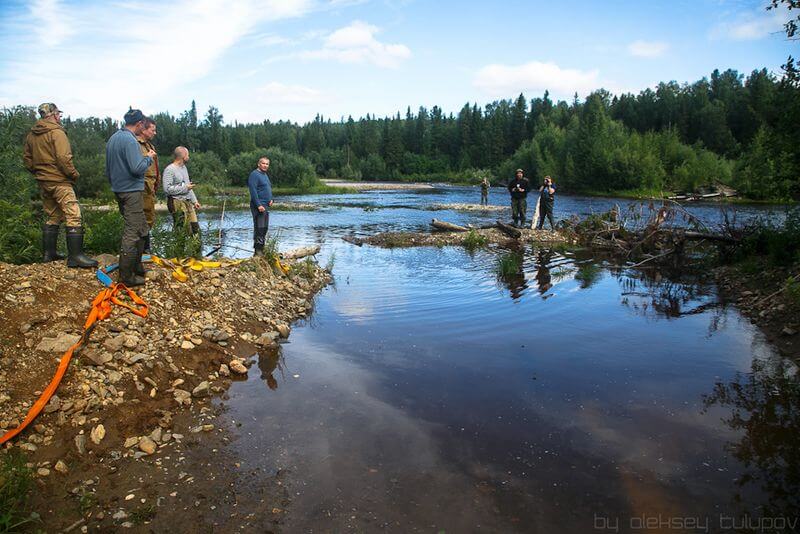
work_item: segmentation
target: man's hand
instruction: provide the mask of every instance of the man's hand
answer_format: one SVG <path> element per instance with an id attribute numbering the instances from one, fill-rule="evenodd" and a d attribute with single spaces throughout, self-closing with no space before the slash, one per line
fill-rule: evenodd
<path id="1" fill-rule="evenodd" d="M 154 159 L 156 155 L 156 153 L 154 150 L 150 149 L 149 149 L 146 155 L 152 159 Z"/>
<path id="2" fill-rule="evenodd" d="M 263 205 L 259 205 L 258 207 L 258 211 L 261 213 L 265 212 L 265 207 Z"/>
<path id="3" fill-rule="evenodd" d="M 268 205 L 270 208 L 273 204 L 273 200 L 270 200 L 268 204 Z"/>
<path id="4" fill-rule="evenodd" d="M 194 205 L 195 209 L 199 209 L 201 208 L 201 204 L 198 202 L 197 201 Z"/>
<path id="5" fill-rule="evenodd" d="M 192 190 L 195 186 L 195 184 L 191 182 L 187 185 L 187 189 L 190 190 Z"/>

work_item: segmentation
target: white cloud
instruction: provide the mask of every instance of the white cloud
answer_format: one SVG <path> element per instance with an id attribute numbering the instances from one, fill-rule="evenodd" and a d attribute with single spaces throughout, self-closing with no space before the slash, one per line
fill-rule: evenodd
<path id="1" fill-rule="evenodd" d="M 183 0 L 158 7 L 158 21 L 174 21 L 168 28 L 154 21 L 152 4 L 131 2 L 122 4 L 100 2 L 82 6 L 79 13 L 74 14 L 76 32 L 73 38 L 57 47 L 43 46 L 41 39 L 52 33 L 48 23 L 44 24 L 48 9 L 62 9 L 55 0 L 39 0 L 36 14 L 18 24 L 15 34 L 0 36 L 0 46 L 13 47 L 15 54 L 5 63 L 0 85 L 0 93 L 18 103 L 34 104 L 43 101 L 55 101 L 72 116 L 120 116 L 129 105 L 140 107 L 146 112 L 153 112 L 161 99 L 170 95 L 177 88 L 207 75 L 223 54 L 246 35 L 264 24 L 306 14 L 320 5 L 313 0 L 242 0 L 235 2 L 212 0 Z M 26 38 L 24 29 L 31 24 L 39 24 L 42 28 L 36 39 Z M 61 42 L 68 34 L 56 30 L 45 44 Z M 66 19 L 56 23 L 70 25 Z"/>
<path id="2" fill-rule="evenodd" d="M 746 41 L 759 40 L 772 34 L 783 33 L 783 26 L 788 17 L 787 12 L 781 8 L 769 11 L 762 11 L 739 14 L 734 21 L 723 22 L 712 28 L 709 36 L 713 39 L 721 39 L 739 41 Z"/>
<path id="3" fill-rule="evenodd" d="M 577 92 L 583 96 L 603 86 L 610 90 L 614 90 L 607 84 L 601 83 L 598 70 L 563 69 L 554 63 L 533 61 L 519 65 L 513 65 L 493 64 L 485 66 L 478 71 L 473 80 L 475 86 L 490 95 L 505 98 L 512 95 L 527 91 L 541 91 L 548 90 L 556 96 L 568 97 Z"/>
<path id="4" fill-rule="evenodd" d="M 33 23 L 34 32 L 38 37 L 41 44 L 47 47 L 53 47 L 59 45 L 66 39 L 76 32 L 72 19 L 68 14 L 59 0 L 34 0 L 30 4 L 28 9 Z"/>
<path id="5" fill-rule="evenodd" d="M 375 35 L 381 30 L 377 27 L 358 20 L 353 22 L 347 27 L 341 28 L 328 35 L 324 42 L 322 49 L 312 51 L 300 52 L 299 57 L 306 59 L 331 59 L 345 63 L 368 63 L 385 68 L 397 68 L 402 61 L 412 56 L 409 48 L 402 44 L 386 44 L 376 40 Z"/>
<path id="6" fill-rule="evenodd" d="M 305 105 L 315 104 L 326 100 L 325 96 L 321 91 L 307 87 L 298 85 L 289 85 L 278 82 L 271 82 L 257 90 L 257 100 L 267 103 L 274 104 L 282 104 Z"/>
<path id="7" fill-rule="evenodd" d="M 653 41 L 637 40 L 628 45 L 628 51 L 630 55 L 638 57 L 652 58 L 661 56 L 666 52 L 669 47 L 668 43 Z"/>

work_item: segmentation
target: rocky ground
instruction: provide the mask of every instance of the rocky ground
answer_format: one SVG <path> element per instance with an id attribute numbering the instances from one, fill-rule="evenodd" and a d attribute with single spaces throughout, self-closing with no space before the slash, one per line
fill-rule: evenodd
<path id="1" fill-rule="evenodd" d="M 360 246 L 364 244 L 389 248 L 424 246 L 460 246 L 469 245 L 470 240 L 474 241 L 474 237 L 470 237 L 471 232 L 385 232 L 363 238 L 357 237 L 346 237 L 346 241 Z M 528 228 L 520 229 L 521 236 L 518 240 L 512 238 L 496 228 L 475 229 L 474 233 L 486 239 L 483 244 L 502 244 L 507 245 L 517 243 L 554 243 L 563 244 L 569 242 L 569 238 L 560 232 L 549 230 L 532 230 Z"/>
<path id="2" fill-rule="evenodd" d="M 765 266 L 757 272 L 745 272 L 742 268 L 735 266 L 723 266 L 714 270 L 721 298 L 736 305 L 739 310 L 760 328 L 769 342 L 783 355 L 792 359 L 800 366 L 800 297 L 794 296 L 788 291 L 784 289 L 787 278 L 798 275 L 800 271 L 800 264 L 789 268 L 780 268 Z"/>
<path id="3" fill-rule="evenodd" d="M 307 260 L 297 261 L 288 275 L 276 274 L 264 260 L 248 260 L 240 264 L 223 263 L 221 268 L 192 272 L 188 283 L 174 281 L 167 270 L 152 266 L 147 285 L 136 292 L 150 305 L 149 316 L 144 320 L 119 307 L 95 329 L 89 341 L 74 358 L 59 390 L 33 425 L 5 445 L 3 453 L 23 452 L 37 478 L 30 507 L 42 517 L 31 527 L 52 531 L 114 531 L 124 527 L 163 532 L 179 523 L 195 525 L 201 531 L 255 524 L 260 532 L 270 530 L 281 521 L 286 498 L 279 475 L 260 477 L 259 487 L 240 496 L 253 473 L 222 452 L 228 421 L 219 415 L 220 405 L 211 401 L 224 393 L 233 380 L 245 378 L 256 354 L 277 353 L 279 342 L 290 335 L 290 322 L 311 313 L 313 296 L 331 280 L 329 273 Z M 92 300 L 101 288 L 92 271 L 67 269 L 60 263 L 15 266 L 0 263 L 0 297 L 5 305 L 0 310 L 0 433 L 16 427 L 50 380 L 64 351 L 77 340 Z M 236 505 L 252 499 L 247 508 Z"/>

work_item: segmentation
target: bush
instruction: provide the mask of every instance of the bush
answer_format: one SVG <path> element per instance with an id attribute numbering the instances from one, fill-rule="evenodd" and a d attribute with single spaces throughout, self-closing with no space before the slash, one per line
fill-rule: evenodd
<path id="1" fill-rule="evenodd" d="M 207 184 L 219 187 L 223 187 L 228 185 L 228 178 L 224 164 L 218 155 L 211 151 L 206 152 L 197 152 L 190 154 L 190 159 L 187 166 L 192 182 L 199 184 Z"/>
<path id="2" fill-rule="evenodd" d="M 83 223 L 85 233 L 84 238 L 84 247 L 87 252 L 94 254 L 100 254 L 104 253 L 115 254 L 119 251 L 124 224 L 124 220 L 118 210 L 112 207 L 109 211 L 90 210 L 82 209 Z"/>
<path id="3" fill-rule="evenodd" d="M 735 251 L 734 260 L 743 261 L 754 256 L 766 257 L 771 264 L 787 266 L 800 261 L 800 208 L 796 207 L 788 212 L 783 224 L 779 226 L 761 220 L 745 230 L 740 246 Z"/>
<path id="4" fill-rule="evenodd" d="M 463 244 L 465 248 L 469 251 L 473 251 L 479 248 L 484 247 L 487 243 L 487 238 L 482 235 L 477 233 L 475 229 L 470 229 L 464 239 Z"/>
<path id="5" fill-rule="evenodd" d="M 30 202 L 21 205 L 12 203 L 4 200 L 0 200 L 0 221 L 4 221 L 0 227 L 0 261 L 18 264 L 40 261 L 42 256 L 41 241 L 41 224 L 38 216 L 30 207 Z"/>
<path id="6" fill-rule="evenodd" d="M 309 189 L 321 184 L 310 161 L 303 157 L 286 151 L 280 148 L 274 147 L 272 148 L 242 153 L 230 158 L 227 169 L 228 178 L 233 185 L 246 186 L 248 177 L 255 168 L 260 157 L 267 156 L 270 160 L 270 167 L 268 173 L 273 187 L 295 187 L 303 189 Z"/>
<path id="7" fill-rule="evenodd" d="M 188 258 L 198 258 L 202 257 L 202 243 L 199 236 L 190 235 L 187 221 L 183 227 L 179 226 L 173 227 L 172 222 L 164 222 L 155 226 L 152 230 L 151 248 L 153 253 L 158 256 L 166 259 L 177 258 L 181 259 Z"/>

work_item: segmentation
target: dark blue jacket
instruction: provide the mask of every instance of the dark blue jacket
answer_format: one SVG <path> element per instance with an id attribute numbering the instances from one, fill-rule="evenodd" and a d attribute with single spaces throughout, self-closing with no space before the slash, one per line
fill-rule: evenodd
<path id="1" fill-rule="evenodd" d="M 272 199 L 272 194 L 271 183 L 268 175 L 255 168 L 250 174 L 248 178 L 248 186 L 250 193 L 250 203 L 251 207 L 257 209 L 260 205 L 269 210 L 269 203 Z"/>
<path id="2" fill-rule="evenodd" d="M 106 147 L 106 174 L 110 182 L 112 191 L 116 193 L 140 191 L 144 191 L 144 174 L 154 161 L 149 157 L 142 155 L 139 143 L 133 133 L 124 128 L 114 133 L 109 140 Z"/>

